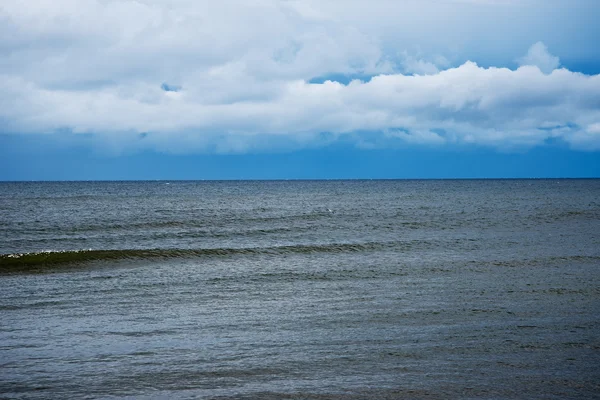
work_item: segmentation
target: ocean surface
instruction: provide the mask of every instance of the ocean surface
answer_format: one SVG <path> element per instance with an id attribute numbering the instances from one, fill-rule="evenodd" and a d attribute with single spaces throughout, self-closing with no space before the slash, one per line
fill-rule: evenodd
<path id="1" fill-rule="evenodd" d="M 328 181 L 120 182 L 0 183 L 0 398 L 85 398 L 394 399 L 454 398 L 469 399 L 540 398 L 600 398 L 600 180 L 495 180 L 417 181 Z"/>

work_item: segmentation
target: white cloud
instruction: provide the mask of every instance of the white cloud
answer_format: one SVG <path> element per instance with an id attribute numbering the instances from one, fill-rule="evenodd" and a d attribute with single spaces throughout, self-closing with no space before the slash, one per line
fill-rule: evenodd
<path id="1" fill-rule="evenodd" d="M 485 68 L 467 60 L 504 54 L 505 66 L 517 55 L 499 47 L 472 52 L 478 46 L 473 37 L 488 41 L 491 21 L 500 14 L 527 19 L 533 7 L 550 7 L 537 0 L 509 1 L 407 0 L 403 2 L 375 0 L 367 7 L 360 1 L 262 0 L 249 3 L 227 0 L 216 2 L 184 0 L 163 1 L 139 0 L 31 0 L 25 8 L 21 0 L 4 0 L 0 6 L 0 116 L 5 132 L 90 132 L 117 147 L 150 147 L 166 151 L 248 151 L 289 145 L 310 146 L 335 137 L 350 135 L 358 146 L 385 146 L 400 142 L 428 145 L 467 143 L 504 147 L 537 145 L 549 138 L 561 138 L 579 148 L 600 148 L 600 137 L 595 132 L 600 119 L 600 78 L 558 69 L 559 59 L 549 54 L 545 45 L 537 42 L 521 60 L 519 69 Z M 310 79 L 334 74 L 375 76 L 368 82 L 310 84 Z M 514 26 L 493 25 L 509 44 Z M 368 141 L 363 132 L 381 132 L 377 140 Z M 542 33 L 532 18 L 533 33 L 525 38 Z M 558 40 L 550 48 L 565 49 Z"/>
<path id="2" fill-rule="evenodd" d="M 551 55 L 548 51 L 547 47 L 541 42 L 537 42 L 529 48 L 527 55 L 523 57 L 518 59 L 517 61 L 520 66 L 537 66 L 541 71 L 545 73 L 549 73 L 559 67 L 560 61 L 558 57 Z"/>
<path id="3" fill-rule="evenodd" d="M 4 119 L 11 120 L 23 131 L 50 131 L 66 127 L 78 132 L 95 132 L 105 135 L 136 135 L 141 132 L 150 132 L 145 142 L 164 144 L 167 139 L 176 141 L 185 139 L 186 146 L 198 149 L 213 145 L 214 138 L 227 136 L 229 141 L 244 138 L 243 143 L 265 139 L 265 135 L 288 136 L 301 143 L 325 131 L 337 135 L 358 131 L 383 131 L 388 138 L 397 138 L 412 143 L 474 143 L 504 147 L 537 145 L 550 137 L 559 137 L 577 146 L 600 141 L 596 132 L 600 114 L 600 76 L 588 76 L 561 69 L 545 75 L 536 67 L 522 67 L 515 71 L 507 69 L 483 68 L 470 62 L 432 75 L 414 76 L 395 74 L 375 76 L 369 83 L 355 81 L 347 85 L 329 81 L 322 84 L 310 84 L 302 80 L 284 81 L 274 85 L 273 96 L 244 99 L 234 102 L 206 102 L 204 97 L 195 93 L 191 97 L 185 88 L 178 92 L 166 92 L 158 86 L 116 86 L 93 91 L 50 90 L 17 82 L 11 83 L 1 79 L 3 91 L 15 99 L 17 106 L 4 108 L 0 113 Z M 588 135 L 590 140 L 584 140 L 579 135 Z"/>
<path id="4" fill-rule="evenodd" d="M 587 128 L 587 132 L 593 135 L 600 135 L 600 122 L 589 125 Z"/>
<path id="5" fill-rule="evenodd" d="M 422 57 L 410 55 L 406 51 L 402 53 L 402 57 L 400 64 L 402 68 L 402 72 L 406 74 L 425 75 L 429 75 L 438 73 L 442 67 L 446 67 L 450 64 L 445 57 L 437 55 L 433 60 L 427 60 L 422 58 Z"/>

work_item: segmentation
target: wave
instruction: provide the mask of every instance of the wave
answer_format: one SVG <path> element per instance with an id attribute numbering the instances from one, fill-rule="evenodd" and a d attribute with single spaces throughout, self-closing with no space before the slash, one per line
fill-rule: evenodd
<path id="1" fill-rule="evenodd" d="M 371 243 L 339 243 L 312 245 L 299 245 L 264 247 L 236 248 L 175 249 L 131 249 L 81 250 L 49 251 L 7 254 L 0 255 L 0 271 L 28 267 L 32 268 L 55 265 L 93 262 L 98 261 L 143 260 L 185 258 L 212 257 L 242 255 L 280 255 L 300 253 L 338 253 L 371 251 L 394 247 L 399 243 L 369 242 Z"/>
<path id="2" fill-rule="evenodd" d="M 76 266 L 94 262 L 145 261 L 153 261 L 173 259 L 213 258 L 218 257 L 245 256 L 253 255 L 278 257 L 295 254 L 335 254 L 386 251 L 400 252 L 405 254 L 413 250 L 421 251 L 426 247 L 425 243 L 435 247 L 440 244 L 418 241 L 398 241 L 355 243 L 341 243 L 290 245 L 263 247 L 225 248 L 205 248 L 197 249 L 175 248 L 133 249 L 68 250 L 46 251 L 26 253 L 0 254 L 0 273 L 10 272 L 43 270 L 47 267 L 66 265 Z M 597 263 L 600 259 L 600 255 L 596 254 L 592 255 L 551 256 L 529 259 L 481 260 L 457 260 L 457 264 L 473 266 L 517 267 L 550 265 L 558 263 Z M 455 268 L 454 263 L 448 260 L 444 264 L 449 268 Z"/>

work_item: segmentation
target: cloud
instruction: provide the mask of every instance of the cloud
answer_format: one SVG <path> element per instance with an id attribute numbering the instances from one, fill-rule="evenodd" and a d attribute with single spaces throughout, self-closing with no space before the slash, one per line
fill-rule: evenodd
<path id="1" fill-rule="evenodd" d="M 161 85 L 161 89 L 167 92 L 179 92 L 182 88 L 180 87 L 182 86 L 169 84 L 165 82 L 164 81 Z"/>
<path id="2" fill-rule="evenodd" d="M 311 84 L 301 80 L 283 81 L 277 84 L 272 97 L 219 102 L 184 89 L 176 93 L 166 92 L 155 86 L 110 87 L 94 91 L 47 90 L 30 84 L 3 82 L 4 93 L 10 92 L 20 106 L 0 110 L 3 119 L 11 120 L 23 131 L 51 131 L 66 127 L 76 132 L 90 132 L 115 137 L 132 136 L 141 132 L 148 133 L 143 145 L 165 146 L 176 149 L 180 141 L 183 148 L 200 150 L 213 147 L 226 151 L 228 146 L 238 151 L 244 150 L 231 144 L 238 141 L 246 148 L 261 147 L 252 140 L 263 141 L 269 137 L 286 136 L 296 143 L 309 142 L 323 132 L 338 136 L 358 131 L 382 131 L 386 137 L 412 143 L 465 143 L 504 147 L 537 145 L 549 138 L 560 138 L 578 147 L 600 144 L 597 128 L 600 118 L 600 75 L 588 76 L 562 69 L 545 74 L 535 66 L 525 66 L 515 70 L 503 68 L 483 68 L 470 61 L 460 66 L 429 75 L 413 75 L 391 74 L 374 76 L 369 82 L 353 81 L 347 85 L 329 81 L 319 84 Z M 214 141 L 224 141 L 225 147 Z"/>
<path id="3" fill-rule="evenodd" d="M 583 12 L 566 1 L 556 0 L 558 11 L 537 0 L 509 1 L 409 0 L 402 2 L 375 0 L 367 8 L 362 1 L 265 0 L 249 3 L 226 0 L 217 2 L 138 0 L 35 0 L 24 7 L 19 0 L 5 0 L 0 8 L 0 119 L 4 132 L 60 134 L 64 132 L 89 133 L 116 148 L 151 148 L 163 151 L 186 152 L 204 151 L 239 152 L 322 145 L 338 139 L 350 140 L 360 147 L 378 147 L 408 144 L 426 146 L 472 144 L 505 148 L 540 145 L 550 138 L 562 140 L 577 148 L 600 149 L 596 125 L 600 123 L 600 77 L 558 69 L 559 61 L 536 36 L 550 40 L 552 49 L 572 58 L 576 48 L 595 48 L 595 41 L 563 44 L 564 37 L 592 34 L 596 26 L 592 17 L 586 29 L 575 30 L 568 23 L 551 31 L 537 25 L 539 7 L 546 7 L 544 26 L 557 19 Z M 530 32 L 521 31 L 523 24 L 495 24 L 494 41 L 503 38 L 500 45 L 490 48 L 490 22 L 510 14 L 510 21 L 529 21 Z M 328 81 L 313 84 L 312 78 L 337 75 L 366 77 L 346 84 Z M 514 70 L 508 69 L 517 54 L 515 49 L 535 43 Z M 513 44 L 515 34 L 529 42 Z M 593 7 L 584 14 L 595 16 L 599 7 Z M 583 13 L 579 23 L 586 24 Z"/>
<path id="4" fill-rule="evenodd" d="M 560 63 L 559 58 L 550 54 L 546 46 L 541 42 L 537 42 L 529 48 L 527 55 L 517 60 L 518 64 L 521 66 L 537 66 L 543 73 L 549 73 L 559 67 Z"/>
<path id="5" fill-rule="evenodd" d="M 402 59 L 400 63 L 403 73 L 407 74 L 424 75 L 429 75 L 439 73 L 440 68 L 447 67 L 449 64 L 448 60 L 442 56 L 436 56 L 434 60 L 427 60 L 420 57 L 411 55 L 405 51 L 402 55 Z"/>

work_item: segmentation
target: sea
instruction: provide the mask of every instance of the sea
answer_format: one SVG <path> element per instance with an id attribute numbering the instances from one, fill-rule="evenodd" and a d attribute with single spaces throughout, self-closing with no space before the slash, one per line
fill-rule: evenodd
<path id="1" fill-rule="evenodd" d="M 546 180 L 434 180 L 12 182 L 0 182 L 0 398 L 14 399 L 447 399 L 600 398 L 600 180 L 550 179 Z"/>

